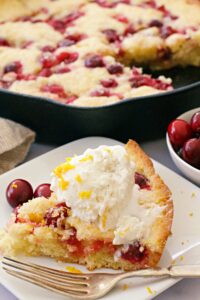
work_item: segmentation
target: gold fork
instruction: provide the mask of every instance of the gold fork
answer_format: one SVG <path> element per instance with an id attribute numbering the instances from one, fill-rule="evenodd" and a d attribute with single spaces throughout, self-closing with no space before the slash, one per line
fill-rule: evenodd
<path id="1" fill-rule="evenodd" d="M 117 273 L 86 273 L 76 274 L 58 270 L 35 264 L 24 262 L 20 260 L 8 257 L 4 257 L 2 261 L 3 269 L 9 274 L 54 292 L 76 299 L 96 299 L 102 297 L 107 293 L 121 280 L 130 277 L 155 277 L 190 278 L 200 278 L 200 265 L 194 265 L 172 266 L 168 268 L 163 268 L 147 269 L 129 272 Z"/>

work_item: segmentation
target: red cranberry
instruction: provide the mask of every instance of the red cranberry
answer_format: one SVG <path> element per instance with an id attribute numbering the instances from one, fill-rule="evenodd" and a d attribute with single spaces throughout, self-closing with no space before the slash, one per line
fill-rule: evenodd
<path id="1" fill-rule="evenodd" d="M 34 198 L 41 197 L 49 198 L 51 195 L 52 191 L 50 189 L 50 184 L 41 184 L 35 189 L 34 194 Z"/>
<path id="2" fill-rule="evenodd" d="M 118 64 L 114 64 L 116 65 L 111 65 L 107 67 L 108 72 L 111 74 L 122 74 L 123 73 L 123 69 L 122 65 Z"/>
<path id="3" fill-rule="evenodd" d="M 149 191 L 150 187 L 149 180 L 144 175 L 137 172 L 135 172 L 135 184 L 138 184 L 141 190 L 142 189 L 148 189 Z"/>
<path id="4" fill-rule="evenodd" d="M 62 66 L 57 68 L 55 68 L 57 69 L 53 71 L 57 74 L 60 74 L 67 73 L 71 71 L 69 67 L 65 66 L 64 67 Z"/>
<path id="5" fill-rule="evenodd" d="M 113 17 L 113 18 L 122 23 L 128 24 L 129 22 L 129 21 L 125 16 L 121 15 L 117 15 Z"/>
<path id="6" fill-rule="evenodd" d="M 41 49 L 43 52 L 54 52 L 56 48 L 52 46 L 47 46 L 49 45 L 45 46 Z"/>
<path id="7" fill-rule="evenodd" d="M 52 26 L 55 30 L 60 31 L 61 33 L 65 33 L 64 32 L 66 28 L 66 26 L 64 22 L 65 21 L 60 20 L 56 20 L 52 19 L 48 21 L 48 24 Z"/>
<path id="8" fill-rule="evenodd" d="M 175 33 L 177 33 L 177 31 L 170 26 L 162 26 L 160 30 L 161 37 L 165 39 L 169 37 L 171 35 Z"/>
<path id="9" fill-rule="evenodd" d="M 66 36 L 64 40 L 63 40 L 57 45 L 60 47 L 67 47 L 75 44 L 82 40 L 84 37 L 85 39 L 85 35 L 81 34 L 73 34 L 75 35 L 70 35 Z"/>
<path id="10" fill-rule="evenodd" d="M 197 112 L 192 116 L 191 123 L 190 122 L 193 131 L 198 134 L 200 134 L 200 111 L 198 112 Z"/>
<path id="11" fill-rule="evenodd" d="M 107 40 L 111 43 L 113 43 L 117 41 L 119 41 L 119 36 L 116 30 L 112 29 L 105 29 L 107 30 L 103 30 L 103 32 L 106 36 Z"/>
<path id="12" fill-rule="evenodd" d="M 185 120 L 177 119 L 170 123 L 167 130 L 170 141 L 172 145 L 175 149 L 177 149 L 183 146 L 184 142 L 191 138 L 193 133 L 191 127 Z"/>
<path id="13" fill-rule="evenodd" d="M 31 185 L 28 181 L 21 179 L 15 179 L 9 184 L 6 190 L 6 197 L 9 204 L 14 208 L 24 203 L 33 198 L 33 190 Z"/>
<path id="14" fill-rule="evenodd" d="M 108 88 L 114 88 L 118 86 L 118 84 L 116 80 L 111 78 L 106 80 L 101 80 L 101 85 L 102 83 L 103 87 Z"/>
<path id="15" fill-rule="evenodd" d="M 129 261 L 133 263 L 137 262 L 141 262 L 145 257 L 146 256 L 146 252 L 145 250 L 138 241 L 137 241 L 130 245 L 129 244 L 128 250 L 126 252 L 122 251 L 121 253 L 121 257 L 124 259 Z"/>
<path id="16" fill-rule="evenodd" d="M 75 62 L 78 58 L 79 54 L 78 56 L 78 53 L 74 52 L 73 53 L 67 52 L 62 52 L 58 54 L 57 55 L 56 57 L 59 63 L 63 61 L 67 64 Z"/>
<path id="17" fill-rule="evenodd" d="M 19 61 L 15 61 L 9 64 L 4 67 L 4 73 L 14 72 L 17 73 L 22 71 L 22 65 Z"/>
<path id="18" fill-rule="evenodd" d="M 5 39 L 0 37 L 0 46 L 10 47 L 8 46 L 10 46 L 10 43 Z"/>
<path id="19" fill-rule="evenodd" d="M 46 84 L 48 85 L 44 85 L 41 89 L 42 92 L 47 92 L 58 95 L 61 98 L 65 98 L 66 96 L 65 92 L 62 86 L 61 86 L 57 84 Z"/>
<path id="20" fill-rule="evenodd" d="M 72 95 L 66 98 L 68 99 L 64 102 L 67 104 L 70 104 L 74 102 L 78 97 L 74 95 Z"/>
<path id="21" fill-rule="evenodd" d="M 50 68 L 56 65 L 57 63 L 58 65 L 58 62 L 55 56 L 51 54 L 47 53 L 45 53 L 41 58 L 41 62 L 44 68 Z"/>
<path id="22" fill-rule="evenodd" d="M 68 216 L 67 207 L 65 203 L 60 204 L 62 205 L 57 205 L 56 207 L 48 209 L 47 213 L 45 214 L 44 219 L 46 223 L 47 226 L 51 226 L 55 228 L 60 228 L 65 229 L 65 218 L 69 217 Z"/>
<path id="23" fill-rule="evenodd" d="M 162 27 L 163 25 L 163 23 L 159 20 L 155 20 L 157 19 L 153 20 L 149 23 L 150 28 L 151 27 Z"/>
<path id="24" fill-rule="evenodd" d="M 135 87 L 146 86 L 151 86 L 157 89 L 163 90 L 167 90 L 170 86 L 171 88 L 171 84 L 167 83 L 164 82 L 158 79 L 151 78 L 150 76 L 141 74 L 139 74 L 134 76 L 130 79 L 131 85 L 132 87 L 137 88 Z"/>
<path id="25" fill-rule="evenodd" d="M 147 5 L 151 7 L 152 8 L 157 8 L 157 4 L 156 4 L 155 0 L 147 0 L 146 2 L 145 0 L 145 5 Z"/>
<path id="26" fill-rule="evenodd" d="M 39 72 L 38 75 L 39 76 L 46 77 L 50 77 L 52 74 L 52 72 L 49 68 L 45 68 Z"/>
<path id="27" fill-rule="evenodd" d="M 126 36 L 135 34 L 137 31 L 132 24 L 129 24 L 124 31 L 123 35 Z"/>
<path id="28" fill-rule="evenodd" d="M 85 65 L 87 68 L 91 68 L 104 67 L 104 62 L 102 56 L 98 55 L 92 55 L 88 56 L 85 60 Z"/>
<path id="29" fill-rule="evenodd" d="M 183 146 L 182 152 L 182 156 L 185 161 L 195 167 L 200 169 L 200 139 L 196 138 L 193 138 L 186 141 Z"/>
<path id="30" fill-rule="evenodd" d="M 67 24 L 68 24 L 76 20 L 82 16 L 85 15 L 81 12 L 76 11 L 76 12 L 71 13 L 65 17 L 63 19 L 64 23 Z"/>

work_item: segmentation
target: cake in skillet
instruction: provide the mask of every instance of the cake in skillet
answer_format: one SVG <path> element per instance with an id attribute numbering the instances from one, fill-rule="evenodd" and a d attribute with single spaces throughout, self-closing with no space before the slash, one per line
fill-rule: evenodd
<path id="1" fill-rule="evenodd" d="M 0 87 L 16 92 L 23 93 L 46 98 L 50 98 L 68 105 L 83 106 L 98 106 L 112 104 L 123 100 L 170 90 L 172 86 L 171 80 L 162 76 L 156 79 L 142 73 L 141 69 L 136 73 L 137 67 L 146 66 L 153 69 L 166 69 L 176 66 L 200 66 L 200 2 L 193 0 L 86 0 L 44 0 L 40 1 L 4 0 L 0 5 Z M 109 61 L 111 66 L 108 71 Z"/>
<path id="2" fill-rule="evenodd" d="M 136 142 L 130 140 L 126 146 L 101 146 L 95 149 L 88 149 L 81 155 L 67 158 L 65 162 L 54 169 L 52 176 L 51 188 L 53 192 L 50 198 L 35 198 L 15 209 L 6 229 L 0 233 L 0 250 L 4 255 L 15 256 L 22 254 L 30 256 L 45 256 L 66 262 L 71 262 L 86 265 L 89 270 L 104 267 L 115 269 L 133 270 L 150 267 L 155 267 L 160 258 L 171 230 L 173 214 L 173 204 L 171 198 L 171 193 L 160 177 L 156 174 L 152 163 L 148 156 L 144 153 Z"/>

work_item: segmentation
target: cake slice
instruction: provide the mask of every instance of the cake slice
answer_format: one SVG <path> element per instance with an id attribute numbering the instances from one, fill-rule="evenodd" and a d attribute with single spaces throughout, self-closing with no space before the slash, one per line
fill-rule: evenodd
<path id="1" fill-rule="evenodd" d="M 19 207 L 12 213 L 12 217 L 6 229 L 0 233 L 0 250 L 5 255 L 16 256 L 20 254 L 31 256 L 48 256 L 66 262 L 71 262 L 86 265 L 89 270 L 104 267 L 115 269 L 133 270 L 150 267 L 155 267 L 160 258 L 171 229 L 173 214 L 173 204 L 171 198 L 171 193 L 160 177 L 156 174 L 152 163 L 148 156 L 144 153 L 136 142 L 130 140 L 126 146 L 101 146 L 95 149 L 88 149 L 81 155 L 68 158 L 53 171 L 51 187 L 53 193 L 49 199 L 42 197 L 33 199 Z"/>

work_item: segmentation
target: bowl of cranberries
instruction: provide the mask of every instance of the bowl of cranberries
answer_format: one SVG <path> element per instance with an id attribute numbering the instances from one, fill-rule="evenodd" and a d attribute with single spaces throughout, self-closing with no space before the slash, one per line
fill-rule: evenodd
<path id="1" fill-rule="evenodd" d="M 194 182 L 198 185 L 200 185 L 200 107 L 189 111 L 181 115 L 176 119 L 171 121 L 171 122 L 168 126 L 166 138 L 168 149 L 170 153 L 172 159 L 176 165 L 185 176 L 189 179 Z"/>

